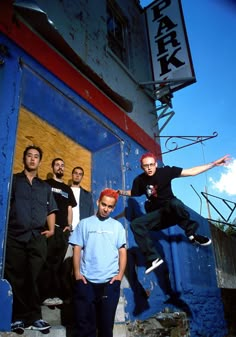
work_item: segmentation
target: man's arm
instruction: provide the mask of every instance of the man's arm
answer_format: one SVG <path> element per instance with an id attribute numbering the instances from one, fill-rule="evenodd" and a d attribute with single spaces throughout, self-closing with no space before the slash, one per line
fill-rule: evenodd
<path id="1" fill-rule="evenodd" d="M 80 269 L 81 253 L 82 247 L 77 245 L 76 245 L 74 246 L 73 247 L 73 264 L 74 276 L 76 280 L 82 280 L 86 285 L 87 283 L 87 281 L 84 276 L 80 273 Z"/>
<path id="2" fill-rule="evenodd" d="M 55 213 L 50 213 L 47 217 L 47 221 L 48 227 L 49 229 L 42 232 L 41 233 L 41 234 L 46 236 L 48 238 L 52 236 L 53 234 L 54 236 L 55 226 Z"/>
<path id="3" fill-rule="evenodd" d="M 206 164 L 187 169 L 183 169 L 180 175 L 180 177 L 194 176 L 209 170 L 210 169 L 217 166 L 223 166 L 228 164 L 230 160 L 230 156 L 228 155 L 226 155 L 208 164 Z"/>
<path id="4" fill-rule="evenodd" d="M 120 194 L 118 195 L 125 196 L 129 196 L 130 198 L 131 194 L 131 190 L 118 190 L 116 191 Z"/>
<path id="5" fill-rule="evenodd" d="M 64 231 L 64 232 L 68 230 L 71 231 L 72 229 L 72 224 L 73 216 L 72 207 L 70 204 L 68 207 L 68 214 L 67 219 L 68 225 L 66 226 L 65 227 L 63 231 Z"/>
<path id="6" fill-rule="evenodd" d="M 119 250 L 119 273 L 115 276 L 114 276 L 110 282 L 111 285 L 115 280 L 117 280 L 121 281 L 124 275 L 127 261 L 127 251 L 125 247 L 121 247 Z"/>

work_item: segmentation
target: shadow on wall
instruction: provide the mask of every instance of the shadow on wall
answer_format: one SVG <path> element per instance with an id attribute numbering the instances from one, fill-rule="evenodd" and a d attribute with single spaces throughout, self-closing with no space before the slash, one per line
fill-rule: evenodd
<path id="1" fill-rule="evenodd" d="M 160 240 L 170 241 L 182 241 L 184 236 L 178 235 L 171 237 L 161 231 L 150 233 L 153 237 L 158 251 L 164 259 L 164 263 L 154 271 L 159 285 L 163 292 L 168 298 L 163 304 L 168 304 L 181 311 L 185 311 L 189 318 L 192 316 L 189 306 L 180 297 L 181 294 L 175 291 L 171 284 L 170 275 L 168 265 L 165 260 L 164 251 L 162 245 L 160 244 Z M 145 266 L 145 259 L 139 248 L 135 245 L 132 245 L 127 251 L 128 261 L 126 271 L 126 276 L 132 290 L 134 299 L 134 304 L 133 315 L 138 316 L 150 308 L 149 302 L 150 290 L 144 288 L 138 278 L 137 267 L 141 267 Z M 115 217 L 118 219 L 123 216 L 130 222 L 135 218 L 141 216 L 145 213 L 140 204 L 135 198 L 127 198 L 127 206 L 123 212 Z M 129 243 L 133 241 L 134 243 L 134 239 L 129 241 Z"/>

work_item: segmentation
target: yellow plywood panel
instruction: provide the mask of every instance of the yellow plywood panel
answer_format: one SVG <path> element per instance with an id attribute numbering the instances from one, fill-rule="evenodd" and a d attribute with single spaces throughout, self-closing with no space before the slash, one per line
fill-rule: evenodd
<path id="1" fill-rule="evenodd" d="M 19 172 L 23 170 L 23 165 L 22 161 L 24 149 L 29 145 L 35 145 L 40 147 L 43 151 L 43 157 L 39 171 L 39 178 L 46 179 L 52 172 L 51 163 L 54 158 L 59 157 L 64 160 L 65 164 L 64 182 L 68 184 L 71 178 L 71 171 L 76 166 L 80 166 L 84 169 L 85 173 L 82 183 L 83 187 L 91 192 L 91 164 L 92 160 L 91 153 L 58 130 L 23 107 L 21 107 L 19 118 L 15 153 L 14 168 L 14 173 Z"/>

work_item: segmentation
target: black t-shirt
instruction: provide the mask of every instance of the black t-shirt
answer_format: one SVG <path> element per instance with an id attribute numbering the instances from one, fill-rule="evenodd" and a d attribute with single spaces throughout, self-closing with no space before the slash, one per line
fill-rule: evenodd
<path id="1" fill-rule="evenodd" d="M 134 179 L 131 191 L 131 196 L 140 196 L 145 194 L 148 200 L 145 206 L 147 212 L 150 212 L 160 208 L 170 199 L 175 198 L 172 190 L 171 183 L 172 179 L 179 177 L 182 171 L 182 168 L 173 166 L 174 167 L 166 166 L 161 168 L 158 168 L 153 176 L 149 176 L 144 173 L 141 174 Z"/>
<path id="2" fill-rule="evenodd" d="M 68 225 L 68 206 L 75 207 L 77 204 L 73 193 L 70 187 L 64 183 L 62 182 L 57 181 L 54 179 L 49 179 L 45 181 L 50 185 L 50 186 L 57 204 L 58 210 L 56 214 L 56 224 L 63 228 Z"/>
<path id="3" fill-rule="evenodd" d="M 57 206 L 50 188 L 45 182 L 37 177 L 34 177 L 31 185 L 24 172 L 13 174 L 10 208 L 8 227 L 8 235 L 19 241 L 27 242 L 31 239 L 32 235 L 36 236 L 41 234 L 44 228 L 46 221 L 48 215 L 57 211 Z"/>

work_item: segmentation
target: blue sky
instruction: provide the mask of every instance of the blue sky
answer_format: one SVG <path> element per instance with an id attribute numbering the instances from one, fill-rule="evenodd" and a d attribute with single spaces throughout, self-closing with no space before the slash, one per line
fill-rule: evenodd
<path id="1" fill-rule="evenodd" d="M 236 92 L 235 88 L 236 72 L 235 58 L 236 6 L 234 0 L 200 0 L 196 1 L 182 0 L 182 5 L 191 53 L 197 82 L 175 93 L 172 102 L 175 115 L 162 132 L 162 136 L 207 136 L 217 132 L 218 136 L 201 144 L 197 144 L 183 149 L 166 154 L 162 157 L 165 165 L 174 165 L 187 168 L 210 162 L 228 153 L 232 158 L 231 164 L 226 167 L 218 167 L 197 176 L 177 179 L 173 180 L 173 189 L 177 197 L 194 210 L 206 217 L 210 216 L 214 219 L 219 219 L 218 215 L 211 206 L 209 215 L 205 199 L 200 193 L 207 190 L 208 193 L 236 203 L 236 148 L 235 139 L 236 129 L 235 102 Z M 226 219 L 230 212 L 229 208 L 221 201 L 211 198 L 214 203 L 220 211 Z M 153 1 L 141 0 L 141 5 L 145 7 Z M 162 151 L 166 150 L 162 141 Z M 236 216 L 236 211 L 232 216 L 232 221 Z"/>

